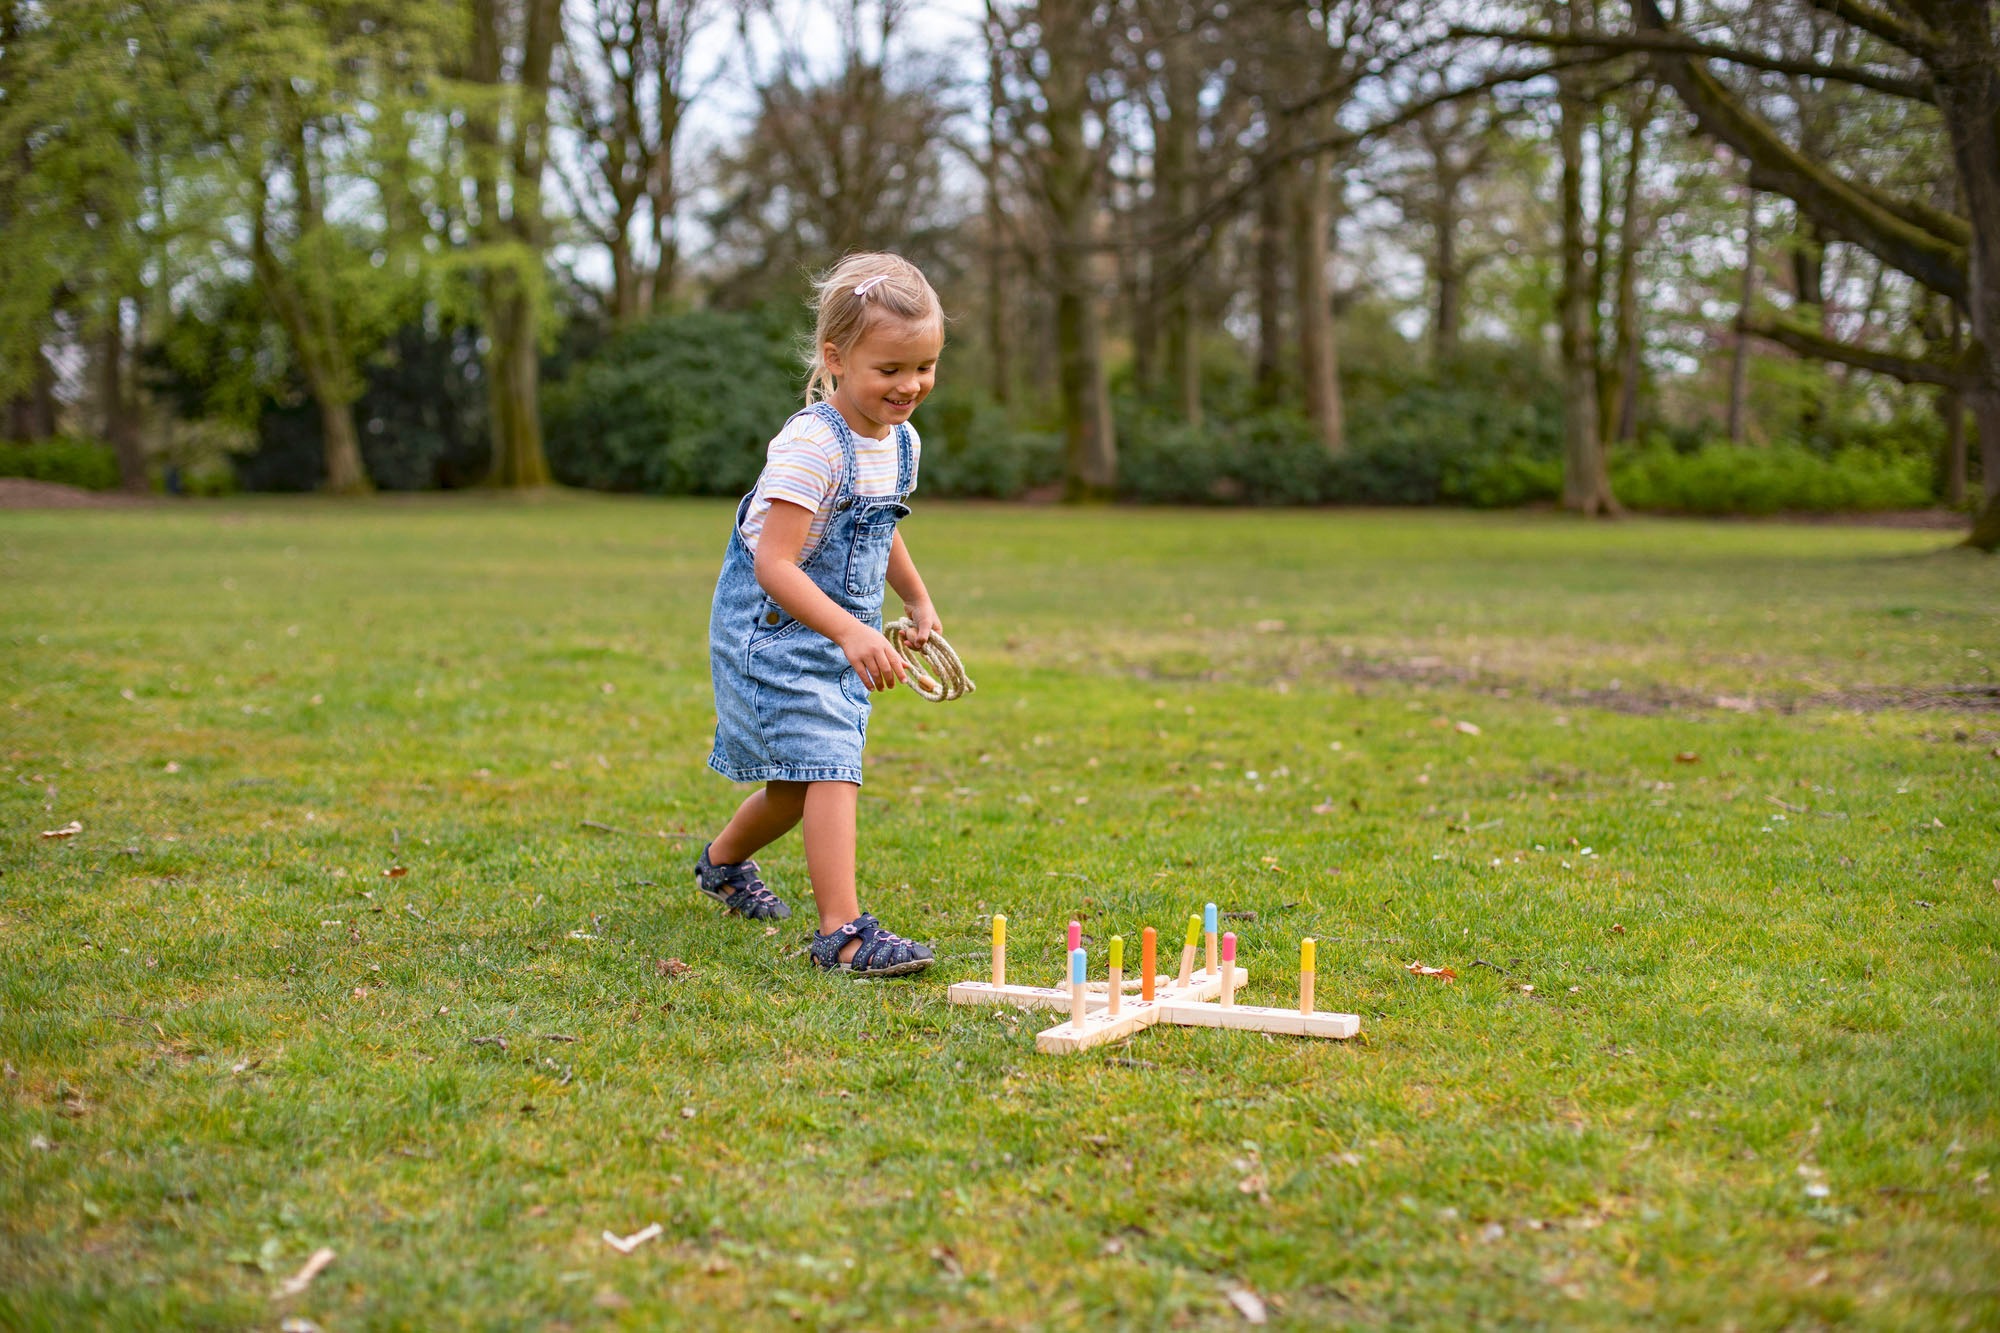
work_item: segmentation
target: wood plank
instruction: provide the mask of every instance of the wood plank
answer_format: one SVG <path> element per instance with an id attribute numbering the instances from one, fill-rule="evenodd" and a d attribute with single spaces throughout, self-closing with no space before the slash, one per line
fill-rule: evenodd
<path id="1" fill-rule="evenodd" d="M 1157 1000 L 1149 1003 L 1141 1001 L 1126 1005 L 1116 1017 L 1102 1010 L 1087 1015 L 1080 1028 L 1070 1021 L 1045 1030 L 1036 1036 L 1036 1051 L 1048 1054 L 1074 1053 L 1124 1038 L 1159 1021 L 1165 1003 Z"/>
<path id="2" fill-rule="evenodd" d="M 1163 1010 L 1156 1021 L 1181 1026 L 1195 1026 L 1269 1032 L 1277 1034 L 1342 1039 L 1351 1038 L 1359 1032 L 1360 1020 L 1356 1015 L 1327 1012 L 1304 1014 L 1295 1009 L 1237 1005 L 1226 1008 L 1215 1004 L 1171 1000 L 1159 1002 Z"/>

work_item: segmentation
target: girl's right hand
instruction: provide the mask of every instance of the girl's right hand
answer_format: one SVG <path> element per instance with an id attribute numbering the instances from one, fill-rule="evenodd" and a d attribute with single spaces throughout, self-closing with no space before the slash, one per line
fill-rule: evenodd
<path id="1" fill-rule="evenodd" d="M 840 645 L 850 663 L 868 689 L 875 691 L 890 689 L 905 679 L 909 667 L 883 634 L 856 620 L 854 627 Z"/>

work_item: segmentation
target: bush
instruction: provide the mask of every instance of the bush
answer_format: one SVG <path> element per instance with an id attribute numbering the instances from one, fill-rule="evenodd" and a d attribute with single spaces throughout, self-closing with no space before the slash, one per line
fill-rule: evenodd
<path id="1" fill-rule="evenodd" d="M 0 477 L 14 477 L 69 485 L 97 491 L 115 490 L 121 484 L 116 452 L 110 445 L 98 441 L 71 437 L 57 437 L 50 440 L 26 443 L 0 442 Z"/>
<path id="2" fill-rule="evenodd" d="M 544 399 L 545 442 L 552 471 L 565 484 L 600 490 L 665 494 L 739 495 L 748 490 L 762 468 L 766 447 L 787 413 L 801 405 L 802 371 L 783 323 L 770 314 L 700 311 L 655 318 L 610 336 L 594 353 L 578 361 L 565 380 L 547 387 Z"/>
<path id="3" fill-rule="evenodd" d="M 1138 501 L 1192 503 L 1432 505 L 1511 506 L 1555 497 L 1560 489 L 1561 412 L 1554 387 L 1534 364 L 1490 352 L 1475 352 L 1418 379 L 1363 375 L 1351 382 L 1345 404 L 1347 451 L 1328 457 L 1312 425 L 1294 412 L 1266 409 L 1223 424 L 1189 425 L 1154 404 L 1121 403 L 1120 492 Z"/>
<path id="4" fill-rule="evenodd" d="M 1031 489 L 1061 480 L 1063 442 L 1058 434 L 1023 429 L 1010 422 L 1004 409 L 975 391 L 940 388 L 919 411 L 918 427 L 924 444 L 919 483 L 924 493 L 940 496 L 1013 498 Z"/>
<path id="5" fill-rule="evenodd" d="M 1764 448 L 1716 441 L 1683 453 L 1656 439 L 1642 447 L 1612 453 L 1610 461 L 1612 489 L 1622 503 L 1633 509 L 1708 514 L 1767 514 L 1787 511 L 1816 512 L 1863 511 L 1918 507 L 1932 503 L 1933 462 L 1924 456 L 1887 454 L 1850 446 L 1824 456 L 1792 442 Z"/>

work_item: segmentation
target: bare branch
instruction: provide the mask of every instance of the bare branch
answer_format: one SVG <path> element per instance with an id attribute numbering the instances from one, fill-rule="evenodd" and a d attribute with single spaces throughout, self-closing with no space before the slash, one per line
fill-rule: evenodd
<path id="1" fill-rule="evenodd" d="M 1900 76 L 1848 65 L 1831 65 L 1812 60 L 1774 56 L 1741 48 L 1715 45 L 1675 32 L 1558 34 L 1460 28 L 1450 30 L 1453 37 L 1486 39 L 1559 48 L 1595 49 L 1611 54 L 1679 54 L 1697 58 L 1716 59 L 1771 72 L 1832 80 L 1927 104 L 1934 103 L 1934 87 L 1929 75 Z"/>
<path id="2" fill-rule="evenodd" d="M 1810 5 L 1913 55 L 1927 58 L 1943 51 L 1943 42 L 1923 24 L 1899 17 L 1870 0 L 1806 0 Z"/>
<path id="3" fill-rule="evenodd" d="M 1976 391 L 1982 385 L 1975 368 L 1977 358 L 1963 357 L 1956 363 L 1924 358 L 1914 358 L 1844 343 L 1798 325 L 1774 321 L 1744 321 L 1742 332 L 1786 347 L 1808 358 L 1830 361 L 1886 375 L 1901 382 L 1931 384 L 1964 392 Z"/>

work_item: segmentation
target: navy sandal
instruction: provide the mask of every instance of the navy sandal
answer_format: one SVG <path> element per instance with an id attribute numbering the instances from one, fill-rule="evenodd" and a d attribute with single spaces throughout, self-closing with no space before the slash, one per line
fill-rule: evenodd
<path id="1" fill-rule="evenodd" d="M 930 966 L 934 959 L 929 947 L 905 939 L 883 928 L 872 914 L 864 913 L 853 921 L 828 934 L 815 933 L 809 950 L 814 963 L 827 970 L 848 972 L 865 977 L 901 975 L 920 971 Z M 850 940 L 860 939 L 860 946 L 849 961 L 841 962 L 839 955 Z"/>
<path id="2" fill-rule="evenodd" d="M 734 913 L 753 920 L 784 920 L 792 915 L 790 908 L 764 884 L 754 859 L 719 865 L 711 863 L 706 846 L 694 868 L 697 890 Z"/>

